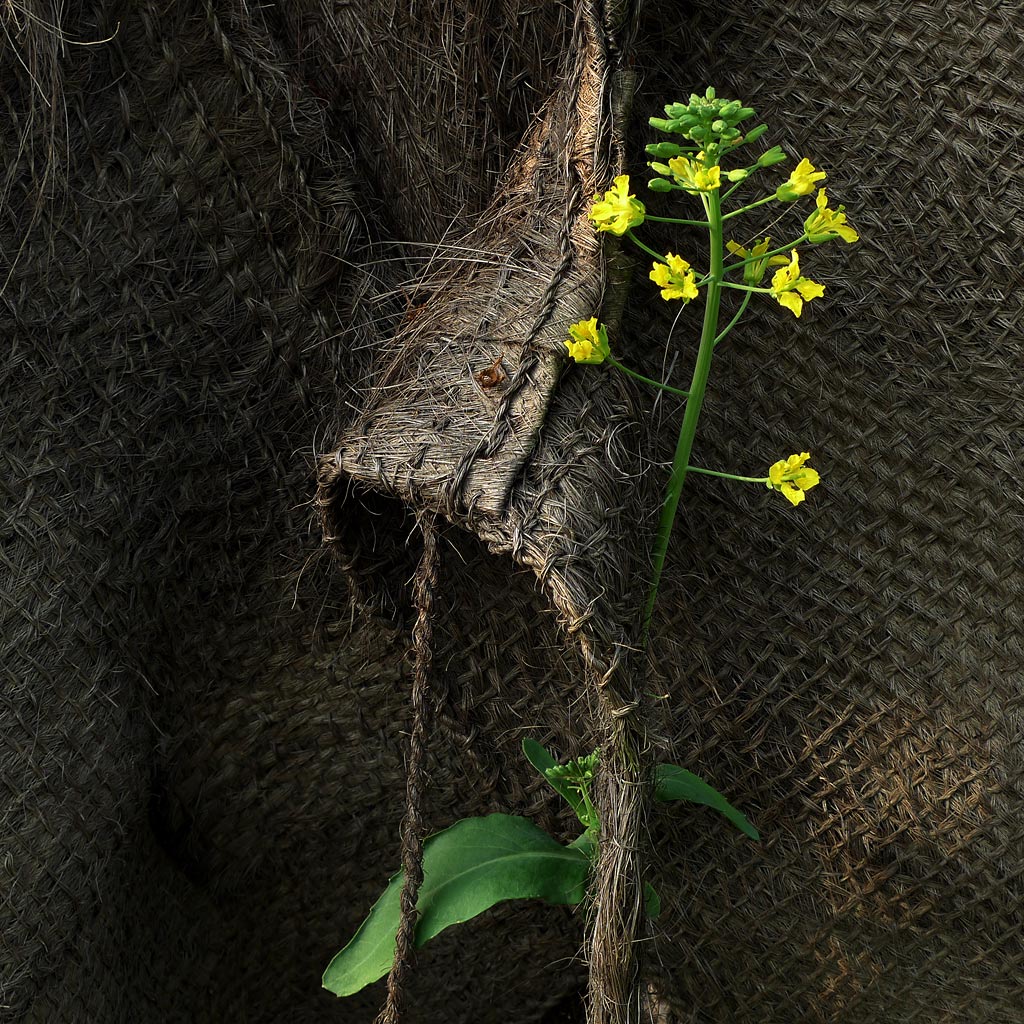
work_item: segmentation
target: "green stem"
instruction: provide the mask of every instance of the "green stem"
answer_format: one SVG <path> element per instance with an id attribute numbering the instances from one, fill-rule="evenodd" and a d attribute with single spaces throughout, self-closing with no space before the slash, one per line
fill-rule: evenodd
<path id="1" fill-rule="evenodd" d="M 728 324 L 716 337 L 714 341 L 715 347 L 719 344 L 740 319 L 748 304 L 752 294 L 748 292 L 744 297 L 738 310 Z"/>
<path id="2" fill-rule="evenodd" d="M 737 475 L 724 472 L 716 471 L 693 466 L 689 466 L 687 471 L 743 482 L 748 482 L 765 484 L 769 481 L 769 477 L 757 478 Z"/>
<path id="3" fill-rule="evenodd" d="M 582 785 L 578 790 L 581 796 L 585 806 L 585 812 L 588 816 L 588 820 L 585 824 L 588 829 L 597 831 L 599 819 L 597 813 L 589 796 L 588 787 Z"/>
<path id="4" fill-rule="evenodd" d="M 746 179 L 744 179 L 738 182 L 737 182 L 723 194 L 721 198 L 723 202 L 727 199 L 743 184 Z"/>
<path id="5" fill-rule="evenodd" d="M 737 209 L 722 217 L 722 221 L 727 220 L 772 201 L 776 201 L 776 194 L 771 195 L 746 206 Z"/>
<path id="6" fill-rule="evenodd" d="M 725 288 L 730 288 L 736 290 L 742 290 L 751 293 L 760 293 L 771 294 L 771 288 L 763 288 L 729 282 L 722 281 L 721 286 Z"/>
<path id="7" fill-rule="evenodd" d="M 658 261 L 664 263 L 668 263 L 664 256 L 656 252 L 637 238 L 631 229 L 627 229 L 626 235 L 641 249 L 653 257 Z"/>
<path id="8" fill-rule="evenodd" d="M 722 219 L 720 197 L 716 191 L 702 197 L 710 228 L 710 275 L 705 294 L 705 308 L 701 339 L 690 388 L 690 393 L 679 435 L 671 474 L 666 493 L 652 555 L 652 576 L 643 619 L 643 645 L 646 646 L 671 534 L 688 466 L 711 365 L 718 321 L 723 263 Z"/>
<path id="9" fill-rule="evenodd" d="M 663 223 L 679 224 L 693 226 L 710 227 L 709 222 L 676 218 L 661 217 L 645 214 L 645 221 L 649 221 Z"/>
<path id="10" fill-rule="evenodd" d="M 642 375 L 628 368 L 609 355 L 604 360 L 624 373 L 636 379 L 654 387 L 677 395 L 685 398 L 689 398 L 689 392 L 664 384 Z"/>

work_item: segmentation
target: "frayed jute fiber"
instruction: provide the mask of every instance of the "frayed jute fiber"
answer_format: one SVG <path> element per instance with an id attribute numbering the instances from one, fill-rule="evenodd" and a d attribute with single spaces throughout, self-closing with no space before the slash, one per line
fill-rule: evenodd
<path id="1" fill-rule="evenodd" d="M 313 2 L 0 2 L 0 340 L 0 1022 L 318 1021 L 541 1022 L 1020 1024 L 1024 993 L 1021 441 L 1021 43 L 1013 5 L 743 3 Z M 646 117 L 708 84 L 755 107 L 786 151 L 822 166 L 863 241 L 800 254 L 827 292 L 800 317 L 757 303 L 717 352 L 694 461 L 752 476 L 789 452 L 810 450 L 824 480 L 795 511 L 777 496 L 704 477 L 688 481 L 647 659 L 638 652 L 647 555 L 678 423 L 676 408 L 606 368 L 565 366 L 566 325 L 602 310 L 618 354 L 640 371 L 686 387 L 701 313 L 660 301 L 642 260 L 595 237 L 584 216 L 591 196 L 627 168 L 652 214 L 672 212 L 642 188 Z M 574 826 L 518 752 L 527 735 L 566 758 L 601 748 L 604 843 L 587 910 L 506 904 L 402 957 L 389 980 L 343 1001 L 319 989 L 320 975 L 401 862 L 415 869 L 418 840 L 466 815 L 520 813 L 567 840 Z M 725 792 L 762 830 L 756 845 L 701 808 L 649 806 L 644 783 L 656 760 L 684 763 Z M 699 234 L 648 239 L 699 259 Z M 661 893 L 662 916 L 642 919 L 640 881 Z M 765 231 L 755 213 L 737 241 Z"/>

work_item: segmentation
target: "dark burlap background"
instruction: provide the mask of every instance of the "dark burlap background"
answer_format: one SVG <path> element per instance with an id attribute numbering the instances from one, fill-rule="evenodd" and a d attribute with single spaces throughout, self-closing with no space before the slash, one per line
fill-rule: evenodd
<path id="1" fill-rule="evenodd" d="M 343 562 L 327 557 L 316 518 L 315 462 L 377 407 L 405 337 L 423 367 L 431 342 L 415 329 L 445 305 L 481 309 L 506 286 L 502 266 L 533 282 L 527 321 L 543 306 L 547 276 L 573 264 L 542 331 L 542 354 L 602 281 L 575 217 L 591 183 L 614 167 L 614 124 L 588 90 L 629 46 L 599 5 L 475 3 L 186 3 L 3 3 L 0 368 L 0 1021 L 370 1021 L 382 991 L 342 1003 L 319 990 L 319 974 L 397 864 L 408 712 L 409 581 L 419 549 L 414 521 L 398 502 L 340 479 L 329 512 Z M 690 1022 L 1020 1024 L 1024 1002 L 1019 407 L 1021 50 L 1013 6 L 901 2 L 888 5 L 755 2 L 714 6 L 645 5 L 629 58 L 638 76 L 630 157 L 638 170 L 649 113 L 707 83 L 753 104 L 784 147 L 825 167 L 863 242 L 806 253 L 807 273 L 829 287 L 799 321 L 765 302 L 720 349 L 698 441 L 698 462 L 753 473 L 790 451 L 812 450 L 824 482 L 797 511 L 762 491 L 691 479 L 657 629 L 654 740 L 728 793 L 762 828 L 758 847 L 699 809 L 652 811 L 647 859 L 666 907 L 646 956 L 665 1013 Z M 616 643 L 602 610 L 627 604 L 638 545 L 638 450 L 669 458 L 676 422 L 670 408 L 599 368 L 558 369 L 547 356 L 527 427 L 541 426 L 536 451 L 520 445 L 504 519 L 452 505 L 436 606 L 438 719 L 431 736 L 427 817 L 433 827 L 488 810 L 528 814 L 556 832 L 568 825 L 516 752 L 527 733 L 570 755 L 608 738 L 607 710 L 591 677 L 601 642 Z M 566 909 L 503 907 L 427 947 L 412 984 L 410 1021 L 531 1021 L 576 998 L 584 925 Z M 676 328 L 639 267 L 615 343 L 639 367 L 686 381 L 700 310 L 685 310 Z M 566 231 L 519 219 L 501 191 L 528 181 Z M 574 139 L 573 163 L 529 146 L 541 114 L 553 140 Z M 573 619 L 589 581 L 600 614 Z M 388 476 L 382 489 L 430 499 Z"/>

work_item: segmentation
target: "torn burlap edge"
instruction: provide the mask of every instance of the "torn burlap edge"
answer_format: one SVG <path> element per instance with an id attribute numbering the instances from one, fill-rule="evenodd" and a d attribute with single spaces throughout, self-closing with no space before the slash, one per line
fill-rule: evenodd
<path id="1" fill-rule="evenodd" d="M 493 554 L 508 555 L 534 572 L 578 654 L 603 736 L 600 798 L 602 845 L 592 883 L 586 948 L 589 968 L 588 1016 L 592 1024 L 616 1024 L 639 1019 L 642 1000 L 637 945 L 643 923 L 641 850 L 649 779 L 642 678 L 637 580 L 642 579 L 646 544 L 638 534 L 637 479 L 642 475 L 633 387 L 621 375 L 565 373 L 567 325 L 597 314 L 605 297 L 605 322 L 616 301 L 605 295 L 604 249 L 585 216 L 591 197 L 624 168 L 623 138 L 633 86 L 628 57 L 638 4 L 628 0 L 591 0 L 579 6 L 561 80 L 476 227 L 455 245 L 447 244 L 414 286 L 415 303 L 385 350 L 366 406 L 332 452 L 318 461 L 318 504 L 325 541 L 344 562 L 343 535 L 345 497 L 353 486 L 384 493 L 419 511 L 431 510 L 479 537 Z"/>

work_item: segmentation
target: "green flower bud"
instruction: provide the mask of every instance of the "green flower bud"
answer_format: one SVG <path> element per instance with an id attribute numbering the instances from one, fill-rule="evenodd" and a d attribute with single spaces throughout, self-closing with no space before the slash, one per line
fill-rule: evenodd
<path id="1" fill-rule="evenodd" d="M 779 146 L 774 146 L 757 159 L 757 167 L 766 168 L 785 161 L 789 158 Z"/>
<path id="2" fill-rule="evenodd" d="M 672 184 L 663 178 L 655 178 L 650 180 L 647 184 L 648 189 L 654 192 L 668 192 L 673 190 Z"/>
<path id="3" fill-rule="evenodd" d="M 683 150 L 679 145 L 671 143 L 664 142 L 660 143 L 650 144 L 645 147 L 648 154 L 662 159 L 670 159 L 680 155 Z"/>
<path id="4" fill-rule="evenodd" d="M 716 93 L 713 87 L 709 86 L 706 90 L 706 99 L 710 100 L 714 100 L 716 97 Z"/>
<path id="5" fill-rule="evenodd" d="M 671 176 L 672 172 L 668 165 L 658 162 L 651 162 L 647 165 L 657 173 L 661 175 Z"/>
<path id="6" fill-rule="evenodd" d="M 728 128 L 721 133 L 723 139 L 727 141 L 732 141 L 740 137 L 740 132 L 735 128 Z"/>
<path id="7" fill-rule="evenodd" d="M 726 176 L 729 181 L 733 183 L 743 181 L 749 175 L 749 171 L 746 169 L 735 169 L 726 173 Z"/>
<path id="8" fill-rule="evenodd" d="M 678 122 L 654 117 L 650 117 L 649 122 L 650 126 L 658 130 L 669 133 L 677 132 L 679 130 L 676 126 Z"/>
<path id="9" fill-rule="evenodd" d="M 757 141 L 767 130 L 768 126 L 767 124 L 761 124 L 747 132 L 745 138 L 745 142 L 749 143 Z"/>
<path id="10" fill-rule="evenodd" d="M 697 126 L 689 130 L 689 136 L 697 140 L 702 140 L 708 137 L 710 133 L 708 128 L 701 126 Z"/>
<path id="11" fill-rule="evenodd" d="M 695 94 L 690 94 L 688 103 L 690 107 L 696 107 L 701 104 L 703 98 Z"/>
<path id="12" fill-rule="evenodd" d="M 726 118 L 730 118 L 741 109 L 741 105 L 739 101 L 734 100 L 728 102 L 721 108 L 720 113 L 721 117 Z"/>
<path id="13" fill-rule="evenodd" d="M 741 107 L 735 116 L 735 120 L 737 123 L 750 117 L 755 114 L 755 108 Z"/>
<path id="14" fill-rule="evenodd" d="M 713 131 L 720 134 L 726 130 L 728 126 L 724 120 L 720 119 L 715 119 L 711 126 Z"/>

